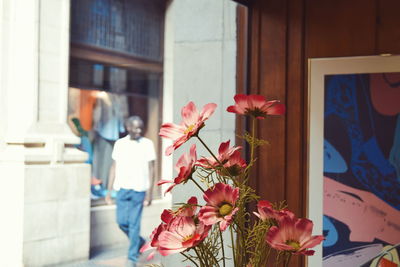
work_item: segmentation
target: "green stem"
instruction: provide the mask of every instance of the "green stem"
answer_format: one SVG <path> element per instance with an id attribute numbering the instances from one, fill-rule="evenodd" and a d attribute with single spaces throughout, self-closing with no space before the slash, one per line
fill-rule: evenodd
<path id="1" fill-rule="evenodd" d="M 224 245 L 223 241 L 222 232 L 223 231 L 219 230 L 221 243 L 222 252 L 223 260 L 223 266 L 225 267 L 225 256 Z"/>
<path id="2" fill-rule="evenodd" d="M 279 253 L 275 260 L 275 266 L 277 267 L 279 264 L 280 263 L 279 258 Z"/>
<path id="3" fill-rule="evenodd" d="M 206 256 L 203 258 L 207 259 L 207 254 L 210 257 L 211 263 L 213 262 L 216 264 L 213 266 L 218 266 L 218 267 L 220 266 L 217 259 L 213 253 L 205 246 L 203 245 L 205 244 L 200 244 L 199 247 L 204 253 L 202 255 Z"/>
<path id="4" fill-rule="evenodd" d="M 234 266 L 238 266 L 236 264 L 236 259 L 235 246 L 234 241 L 233 230 L 233 226 L 231 226 L 230 229 L 231 238 L 232 250 L 233 254 Z"/>
<path id="5" fill-rule="evenodd" d="M 224 178 L 216 172 L 216 179 L 219 181 L 217 182 L 223 183 L 224 182 Z"/>
<path id="6" fill-rule="evenodd" d="M 285 262 L 285 267 L 289 267 L 289 263 L 291 259 L 292 254 L 290 253 Z"/>
<path id="7" fill-rule="evenodd" d="M 211 265 L 209 263 L 209 259 L 207 255 L 205 255 L 209 253 L 208 252 L 201 244 L 197 246 L 199 255 L 200 255 L 201 259 L 204 263 L 205 266 Z"/>
<path id="8" fill-rule="evenodd" d="M 255 147 L 254 143 L 256 128 L 256 119 L 254 118 L 252 118 L 252 139 L 251 148 L 250 159 L 250 163 L 252 163 L 254 159 L 254 151 Z"/>
<path id="9" fill-rule="evenodd" d="M 192 178 L 188 178 L 194 182 L 192 183 L 195 183 L 198 188 L 204 193 L 206 191 Z"/>
<path id="10" fill-rule="evenodd" d="M 206 267 L 208 267 L 203 263 L 202 258 L 198 251 L 197 250 L 196 246 L 195 248 L 194 246 L 194 250 L 200 262 L 200 265 Z"/>
<path id="11" fill-rule="evenodd" d="M 250 171 L 252 167 L 254 164 L 255 145 L 256 124 L 256 119 L 252 117 L 251 121 L 252 127 L 251 125 L 252 130 L 251 131 L 251 139 L 249 143 L 250 147 L 250 158 L 249 163 L 246 168 L 243 176 L 241 181 L 245 186 L 246 184 L 247 186 L 250 175 Z"/>
<path id="12" fill-rule="evenodd" d="M 268 248 L 267 252 L 263 258 L 262 262 L 263 262 L 267 263 L 270 255 L 271 249 L 272 248 L 268 246 Z"/>
<path id="13" fill-rule="evenodd" d="M 181 251 L 181 255 L 183 255 L 186 259 L 190 260 L 193 264 L 195 264 L 196 267 L 199 267 L 199 265 L 192 259 L 188 256 L 182 252 Z"/>
<path id="14" fill-rule="evenodd" d="M 234 180 L 232 175 L 230 173 L 224 166 L 222 163 L 214 154 L 201 138 L 197 135 L 196 136 L 198 139 L 207 150 L 210 154 L 216 161 L 232 179 L 233 180 Z M 222 177 L 224 181 L 225 184 L 226 182 L 226 181 L 224 177 Z"/>
<path id="15" fill-rule="evenodd" d="M 247 259 L 248 255 L 247 253 L 247 249 L 248 235 L 249 233 L 246 228 L 246 217 L 247 213 L 246 206 L 246 199 L 247 199 L 246 195 L 245 195 L 241 204 L 240 211 L 241 209 L 241 223 L 240 227 L 241 233 L 241 245 L 243 249 L 242 250 L 242 262 L 245 266 Z"/>
<path id="16" fill-rule="evenodd" d="M 240 238 L 241 233 L 239 233 L 239 229 L 240 229 L 238 225 L 238 224 L 240 222 L 236 223 L 237 228 L 236 229 L 236 234 L 237 232 L 235 241 L 237 250 L 236 249 L 237 254 L 235 255 L 234 253 L 234 258 L 236 259 L 237 265 L 237 266 L 241 266 L 241 262 L 240 258 L 241 252 L 241 247 L 239 246 Z"/>
<path id="17" fill-rule="evenodd" d="M 223 167 L 222 163 L 219 160 L 209 148 L 201 138 L 197 135 L 196 136 L 202 144 L 207 150 L 214 159 Z"/>

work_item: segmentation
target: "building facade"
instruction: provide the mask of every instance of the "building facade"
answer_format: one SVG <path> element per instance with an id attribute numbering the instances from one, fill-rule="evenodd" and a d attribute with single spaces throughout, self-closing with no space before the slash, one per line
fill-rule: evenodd
<path id="1" fill-rule="evenodd" d="M 81 141 L 71 130 L 67 123 L 70 45 L 70 22 L 71 2 L 67 0 L 5 0 L 0 3 L 0 111 L 2 117 L 0 124 L 0 176 L 3 184 L 0 204 L 5 215 L 0 223 L 0 255 L 5 266 L 36 266 L 53 265 L 87 259 L 91 248 L 112 246 L 127 242 L 112 221 L 115 210 L 114 206 L 100 208 L 90 206 L 90 185 L 91 173 L 90 166 L 85 162 L 89 155 L 73 147 Z M 216 148 L 219 142 L 234 138 L 235 119 L 224 111 L 232 102 L 235 91 L 236 56 L 236 4 L 227 0 L 205 0 L 199 1 L 175 0 L 170 2 L 166 12 L 163 73 L 162 121 L 180 121 L 180 108 L 188 102 L 193 101 L 199 106 L 212 102 L 218 103 L 218 108 L 204 132 L 204 138 L 211 140 L 211 147 Z M 181 154 L 177 154 L 172 157 L 161 159 L 160 178 L 171 178 L 173 163 Z M 172 203 L 168 197 L 155 203 L 152 209 L 145 210 L 145 216 L 158 216 L 158 211 Z M 191 192 L 177 189 L 173 193 L 172 202 L 186 201 Z M 143 232 L 149 234 L 158 221 L 154 220 L 153 224 L 143 228 Z M 167 267 L 180 259 L 166 258 Z M 162 152 L 168 144 L 162 143 Z"/>

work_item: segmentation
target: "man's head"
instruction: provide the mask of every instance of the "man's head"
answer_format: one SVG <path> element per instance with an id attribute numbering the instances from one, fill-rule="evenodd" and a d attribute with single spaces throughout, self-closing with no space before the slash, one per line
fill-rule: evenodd
<path id="1" fill-rule="evenodd" d="M 136 140 L 139 139 L 142 135 L 144 124 L 142 120 L 139 116 L 130 116 L 125 122 L 125 126 L 130 136 L 131 141 L 132 140 Z"/>

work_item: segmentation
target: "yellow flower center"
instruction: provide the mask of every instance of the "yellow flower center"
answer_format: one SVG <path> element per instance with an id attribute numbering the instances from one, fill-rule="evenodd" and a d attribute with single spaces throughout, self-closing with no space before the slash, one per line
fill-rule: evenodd
<path id="1" fill-rule="evenodd" d="M 193 235 L 188 235 L 190 236 L 187 236 L 183 238 L 183 242 L 185 242 L 193 238 Z"/>
<path id="2" fill-rule="evenodd" d="M 295 241 L 290 241 L 290 240 L 286 242 L 286 244 L 292 247 L 293 247 L 294 250 L 298 250 L 300 249 L 300 245 L 299 242 Z"/>
<path id="3" fill-rule="evenodd" d="M 228 204 L 223 204 L 219 209 L 219 213 L 221 216 L 225 216 L 231 213 L 232 209 L 233 209 L 232 205 Z"/>
<path id="4" fill-rule="evenodd" d="M 192 131 L 195 126 L 196 125 L 192 124 L 191 125 L 190 124 L 184 132 L 186 134 Z"/>

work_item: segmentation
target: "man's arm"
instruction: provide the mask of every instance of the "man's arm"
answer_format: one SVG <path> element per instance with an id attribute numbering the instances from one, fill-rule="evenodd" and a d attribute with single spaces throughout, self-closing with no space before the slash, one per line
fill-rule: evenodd
<path id="1" fill-rule="evenodd" d="M 113 186 L 115 178 L 115 166 L 116 164 L 114 159 L 110 169 L 109 174 L 108 184 L 107 188 L 108 190 L 107 194 L 105 198 L 106 203 L 110 205 L 111 204 L 113 204 L 111 197 L 111 193 Z"/>
<path id="2" fill-rule="evenodd" d="M 155 177 L 155 160 L 153 160 L 149 162 L 149 172 L 150 186 L 147 192 L 146 196 L 147 206 L 150 206 L 152 202 L 153 194 L 154 183 Z"/>

